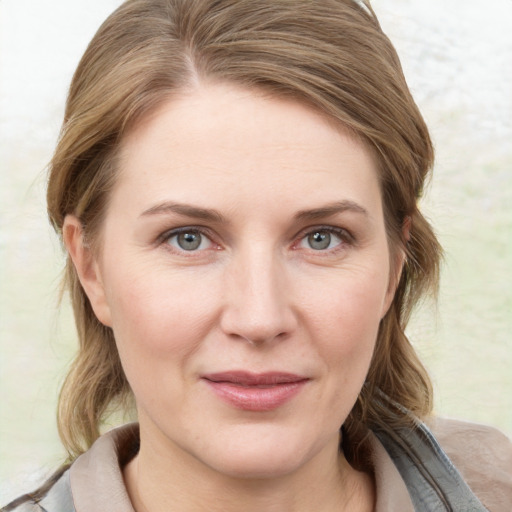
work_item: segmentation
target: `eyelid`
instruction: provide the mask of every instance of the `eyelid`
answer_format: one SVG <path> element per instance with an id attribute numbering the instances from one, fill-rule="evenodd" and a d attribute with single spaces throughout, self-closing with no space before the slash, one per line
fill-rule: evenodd
<path id="1" fill-rule="evenodd" d="M 298 249 L 298 244 L 306 237 L 314 232 L 325 231 L 333 234 L 339 238 L 342 242 L 335 248 L 322 251 L 310 249 L 316 253 L 331 253 L 346 246 L 355 245 L 356 241 L 355 237 L 348 229 L 330 225 L 315 225 L 304 228 L 293 238 L 292 249 Z M 197 232 L 209 239 L 213 245 L 213 249 L 220 250 L 221 244 L 216 240 L 217 236 L 208 228 L 204 226 L 191 225 L 187 225 L 166 230 L 156 238 L 156 245 L 163 245 L 172 237 L 187 232 Z M 191 256 L 195 253 L 201 253 L 211 249 L 211 248 L 195 251 L 181 251 L 179 252 Z M 166 249 L 172 252 L 175 250 L 170 244 L 166 244 Z"/>
<path id="2" fill-rule="evenodd" d="M 304 240 L 305 238 L 313 233 L 321 231 L 325 231 L 335 235 L 342 241 L 341 246 L 354 245 L 356 241 L 355 238 L 351 232 L 345 228 L 329 225 L 315 225 L 302 229 L 296 237 L 293 243 L 293 248 L 297 248 L 298 244 Z M 341 249 L 338 245 L 337 247 L 325 251 L 310 249 L 319 254 L 324 253 L 328 253 Z"/>
<path id="3" fill-rule="evenodd" d="M 220 249 L 220 244 L 215 239 L 216 237 L 212 234 L 211 230 L 203 226 L 187 225 L 189 226 L 182 226 L 170 229 L 165 231 L 157 237 L 156 244 L 159 245 L 166 245 L 166 250 L 173 252 L 179 252 L 188 256 L 191 256 L 195 253 L 201 253 L 213 249 L 209 248 L 195 251 L 180 250 L 166 242 L 171 238 L 187 232 L 196 232 L 208 239 L 213 246 L 214 249 Z"/>

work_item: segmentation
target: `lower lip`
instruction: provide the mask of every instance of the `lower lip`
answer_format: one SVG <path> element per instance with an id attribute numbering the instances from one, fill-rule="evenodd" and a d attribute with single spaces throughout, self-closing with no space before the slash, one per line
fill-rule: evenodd
<path id="1" fill-rule="evenodd" d="M 216 382 L 205 379 L 205 381 L 220 399 L 241 410 L 262 412 L 275 410 L 288 402 L 301 391 L 307 380 L 278 384 L 266 387 L 248 386 L 244 386 L 227 382 Z"/>

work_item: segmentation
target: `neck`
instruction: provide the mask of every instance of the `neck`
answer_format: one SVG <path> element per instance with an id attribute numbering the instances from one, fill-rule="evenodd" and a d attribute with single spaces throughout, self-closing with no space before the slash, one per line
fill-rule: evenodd
<path id="1" fill-rule="evenodd" d="M 333 442 L 301 467 L 288 474 L 269 477 L 243 478 L 222 474 L 205 465 L 194 457 L 177 449 L 160 450 L 151 439 L 145 440 L 141 432 L 141 448 L 138 455 L 124 468 L 125 481 L 130 498 L 136 512 L 233 512 L 259 512 L 263 510 L 270 512 L 304 512 L 314 510 L 325 512 L 371 512 L 374 508 L 374 484 L 371 476 L 354 470 L 338 450 L 338 439 Z"/>

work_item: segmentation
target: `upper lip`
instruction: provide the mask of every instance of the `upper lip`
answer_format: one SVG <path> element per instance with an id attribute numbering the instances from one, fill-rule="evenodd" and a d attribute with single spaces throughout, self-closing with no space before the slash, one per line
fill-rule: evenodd
<path id="1" fill-rule="evenodd" d="M 241 385 L 244 386 L 266 386 L 298 382 L 308 380 L 308 378 L 300 375 L 286 372 L 272 372 L 256 373 L 244 371 L 228 371 L 203 375 L 202 378 L 213 382 L 223 382 Z"/>

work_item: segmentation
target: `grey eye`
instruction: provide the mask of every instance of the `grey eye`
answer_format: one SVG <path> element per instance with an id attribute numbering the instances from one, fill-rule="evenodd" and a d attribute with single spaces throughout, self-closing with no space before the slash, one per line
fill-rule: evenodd
<path id="1" fill-rule="evenodd" d="M 324 250 L 330 247 L 331 241 L 331 233 L 324 231 L 318 231 L 312 233 L 308 235 L 307 240 L 309 247 L 315 250 Z"/>
<path id="2" fill-rule="evenodd" d="M 179 233 L 169 238 L 169 244 L 182 250 L 187 251 L 194 251 L 200 248 L 204 245 L 203 237 L 201 233 L 197 231 L 189 231 L 185 232 Z"/>
<path id="3" fill-rule="evenodd" d="M 185 228 L 181 230 L 177 230 L 173 233 L 168 233 L 165 238 L 165 243 L 172 247 L 176 252 L 188 252 L 190 253 L 195 252 L 199 253 L 205 250 L 212 249 L 215 245 L 209 237 L 199 229 L 190 228 L 190 230 Z"/>
<path id="4" fill-rule="evenodd" d="M 202 237 L 200 233 L 195 233 L 191 232 L 189 233 L 182 233 L 177 236 L 177 242 L 180 248 L 187 251 L 197 250 L 200 246 Z"/>

